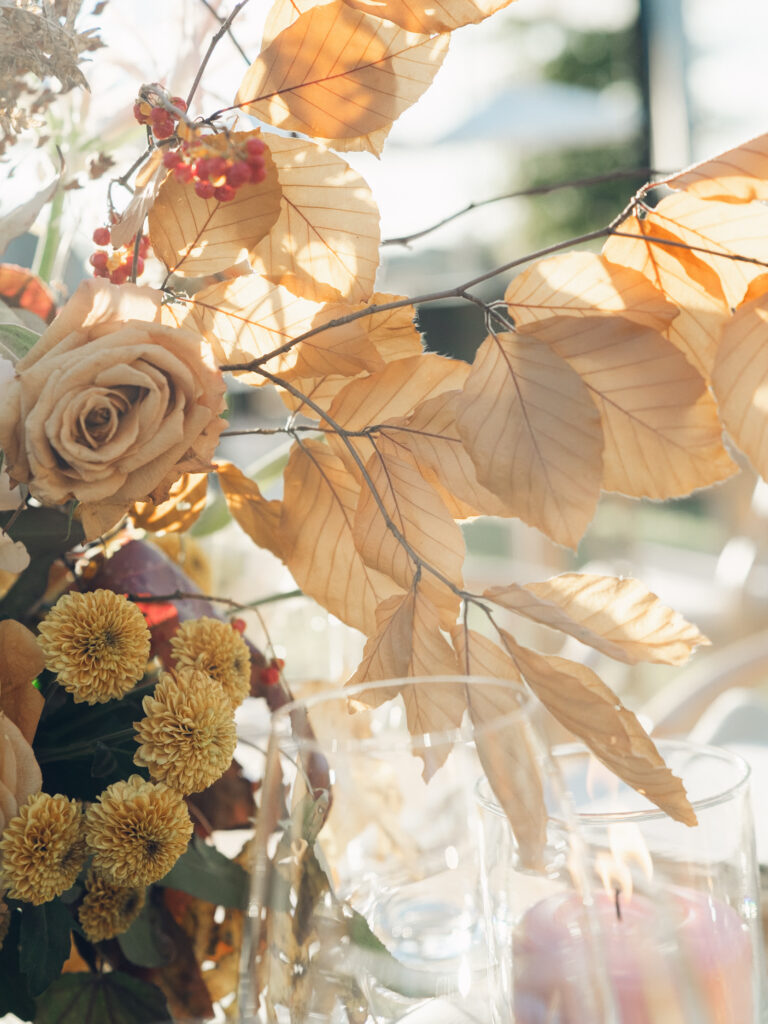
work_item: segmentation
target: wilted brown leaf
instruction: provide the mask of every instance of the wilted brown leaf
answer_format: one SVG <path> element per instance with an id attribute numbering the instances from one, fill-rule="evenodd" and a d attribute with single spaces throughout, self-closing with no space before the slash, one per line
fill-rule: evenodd
<path id="1" fill-rule="evenodd" d="M 574 251 L 536 262 L 511 281 L 504 295 L 517 327 L 560 315 L 575 316 L 617 315 L 662 331 L 667 328 L 678 313 L 677 308 L 639 271 L 609 262 L 597 254 Z"/>
<path id="2" fill-rule="evenodd" d="M 279 216 L 275 225 L 253 254 L 252 263 L 256 271 L 275 283 L 284 285 L 297 295 L 319 302 L 347 299 L 353 302 L 364 300 L 371 294 L 379 260 L 379 210 L 364 179 L 339 156 L 314 142 L 269 135 L 268 139 L 282 193 Z"/>
<path id="3" fill-rule="evenodd" d="M 408 33 L 349 7 L 341 0 L 312 8 L 283 30 L 269 44 L 247 71 L 234 102 L 262 121 L 278 127 L 329 140 L 355 138 L 384 129 L 419 98 L 431 82 L 447 50 L 449 35 L 426 36 Z"/>
<path id="4" fill-rule="evenodd" d="M 45 657 L 33 633 L 18 621 L 7 619 L 0 621 L 0 709 L 18 728 L 25 739 L 30 743 L 33 739 L 44 703 L 42 695 L 31 683 L 45 666 Z"/>
<path id="5" fill-rule="evenodd" d="M 111 243 L 116 249 L 128 245 L 143 225 L 146 217 L 156 200 L 163 183 L 169 172 L 163 163 L 163 150 L 156 149 L 139 173 L 135 182 L 133 196 L 117 221 L 110 227 Z"/>
<path id="6" fill-rule="evenodd" d="M 532 329 L 539 339 L 545 341 L 578 373 L 600 411 L 606 444 L 603 451 L 603 488 L 632 496 L 659 499 L 681 496 L 724 479 L 738 470 L 723 446 L 716 406 L 700 374 L 673 345 L 657 332 L 621 318 L 560 318 L 521 328 L 523 334 Z"/>
<path id="7" fill-rule="evenodd" d="M 168 500 L 156 505 L 151 502 L 136 502 L 129 513 L 136 526 L 151 532 L 182 532 L 188 530 L 197 520 L 205 507 L 207 492 L 208 473 L 185 473 L 170 488 Z"/>
<path id="8" fill-rule="evenodd" d="M 679 313 L 664 333 L 669 339 L 706 378 L 710 374 L 721 329 L 730 312 L 718 275 L 698 255 L 676 245 L 664 245 L 663 241 L 681 243 L 680 235 L 633 216 L 622 223 L 620 230 L 633 237 L 614 236 L 608 239 L 603 249 L 603 255 L 609 262 L 638 270 L 673 303 L 678 307 Z M 647 241 L 645 235 L 650 235 L 659 241 Z"/>
<path id="9" fill-rule="evenodd" d="M 415 557 L 429 564 L 459 589 L 463 584 L 462 570 L 465 548 L 462 532 L 437 493 L 423 477 L 409 452 L 396 442 L 382 438 L 376 441 L 374 454 L 367 460 L 366 469 L 386 512 Z M 412 585 L 417 566 L 412 556 L 390 530 L 368 486 L 363 485 L 354 518 L 353 534 L 357 548 L 366 564 L 390 577 L 404 590 Z M 419 589 L 438 608 L 441 624 L 447 629 L 456 621 L 461 599 L 429 570 L 422 569 Z"/>
<path id="10" fill-rule="evenodd" d="M 562 544 L 575 548 L 593 516 L 600 490 L 602 434 L 598 411 L 578 374 L 548 345 L 507 333 L 489 336 L 481 346 L 457 406 L 457 428 L 475 465 L 479 482 L 499 496 L 513 513 Z"/>
<path id="11" fill-rule="evenodd" d="M 149 213 L 148 224 L 155 254 L 164 262 L 170 272 L 183 277 L 202 277 L 227 270 L 253 253 L 257 246 L 277 221 L 280 211 L 280 189 L 275 164 L 265 149 L 266 179 L 258 184 L 247 184 L 238 189 L 235 198 L 228 202 L 200 198 L 189 185 L 179 182 L 172 174 L 166 178 Z M 231 137 L 236 140 L 254 133 L 236 133 Z"/>
<path id="12" fill-rule="evenodd" d="M 679 665 L 685 663 L 698 645 L 707 644 L 708 640 L 676 611 L 665 605 L 637 579 L 574 573 L 565 573 L 542 582 L 489 588 L 483 594 L 487 599 L 523 616 L 571 635 L 615 659 L 632 664 L 642 661 Z"/>
<path id="13" fill-rule="evenodd" d="M 763 134 L 747 141 L 721 154 L 693 165 L 685 170 L 665 180 L 664 184 L 674 189 L 681 189 L 701 199 L 738 203 L 768 199 L 768 134 Z"/>
<path id="14" fill-rule="evenodd" d="M 500 630 L 501 638 L 531 689 L 558 721 L 583 741 L 600 761 L 620 778 L 673 818 L 689 825 L 695 825 L 697 821 L 681 781 L 668 769 L 653 742 L 642 728 L 634 714 L 621 704 L 616 696 L 593 671 L 585 666 L 560 657 L 545 656 L 519 645 L 509 633 Z"/>
<path id="15" fill-rule="evenodd" d="M 729 434 L 761 476 L 768 479 L 768 416 L 765 397 L 768 386 L 768 295 L 763 295 L 738 309 L 724 328 L 712 375 L 712 386 L 719 405 L 720 415 Z"/>
<path id="16" fill-rule="evenodd" d="M 351 7 L 392 22 L 407 31 L 425 33 L 450 31 L 469 24 L 477 24 L 510 4 L 514 0 L 440 0 L 436 3 L 427 5 L 410 3 L 406 0 L 345 0 Z"/>
<path id="17" fill-rule="evenodd" d="M 217 461 L 215 466 L 219 481 L 231 515 L 240 526 L 257 545 L 270 551 L 279 558 L 283 559 L 283 545 L 280 527 L 283 504 L 279 501 L 270 501 L 264 498 L 257 484 L 246 476 L 238 467 L 229 462 Z"/>
<path id="18" fill-rule="evenodd" d="M 522 706 L 519 690 L 512 686 L 505 692 L 503 685 L 478 685 L 467 686 L 465 691 L 470 717 L 477 730 L 475 741 L 478 754 L 493 792 L 507 816 L 519 845 L 519 854 L 524 865 L 532 867 L 540 865 L 545 840 L 547 816 L 541 779 L 541 766 L 531 745 L 527 722 L 519 713 Z M 495 643 L 481 634 L 457 624 L 450 632 L 463 672 L 475 676 L 491 676 L 522 685 L 522 678 L 512 658 Z M 504 718 L 511 716 L 509 727 L 505 727 Z"/>
<path id="19" fill-rule="evenodd" d="M 768 263 L 768 209 L 762 204 L 722 203 L 711 200 L 704 200 L 685 192 L 664 197 L 643 221 L 646 236 L 655 235 L 657 228 L 675 235 L 684 243 L 707 251 L 695 252 L 700 261 L 713 269 L 719 277 L 726 300 L 731 307 L 739 305 L 752 279 L 765 272 L 766 266 L 745 261 L 732 257 L 746 257 Z M 690 277 L 699 275 L 699 283 L 706 286 L 710 275 L 700 273 L 700 263 L 687 262 L 685 267 Z"/>
<path id="20" fill-rule="evenodd" d="M 376 630 L 376 608 L 384 599 L 403 592 L 391 579 L 366 565 L 358 552 L 353 539 L 354 512 L 360 496 L 360 485 L 346 470 L 342 461 L 322 442 L 310 440 L 294 447 L 284 474 L 284 497 L 280 533 L 284 560 L 301 589 L 346 623 L 370 635 Z"/>

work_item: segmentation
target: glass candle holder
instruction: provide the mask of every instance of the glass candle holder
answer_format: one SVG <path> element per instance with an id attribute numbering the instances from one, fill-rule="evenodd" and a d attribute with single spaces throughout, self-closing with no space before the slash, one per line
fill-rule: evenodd
<path id="1" fill-rule="evenodd" d="M 464 1024 L 490 1021 L 494 984 L 483 910 L 477 782 L 488 772 L 520 795 L 523 808 L 532 795 L 550 789 L 554 769 L 532 723 L 530 698 L 519 685 L 499 680 L 424 677 L 380 682 L 310 697 L 282 707 L 273 717 L 255 839 L 250 934 L 240 1001 L 244 1021 L 299 1024 Z M 536 847 L 525 833 L 534 806 L 530 801 L 517 830 L 522 849 Z M 598 1012 L 589 1023 L 604 1020 Z"/>
<path id="2" fill-rule="evenodd" d="M 594 945 L 588 955 L 573 934 L 573 921 L 583 913 L 580 901 L 560 884 L 563 838 L 571 824 L 552 813 L 548 826 L 547 869 L 535 880 L 516 867 L 514 844 L 506 843 L 510 866 L 503 884 L 517 903 L 501 924 L 494 922 L 495 954 L 505 966 L 504 1000 L 516 1024 L 578 1024 L 586 1018 L 577 981 L 588 957 L 597 954 L 604 968 L 618 1024 L 757 1024 L 764 1020 L 764 960 L 759 915 L 758 878 L 749 792 L 749 767 L 740 757 L 724 750 L 665 740 L 658 747 L 668 766 L 682 779 L 699 821 L 694 828 L 675 822 L 599 764 L 581 744 L 558 749 L 553 756 L 573 803 L 584 848 L 577 870 L 580 885 L 591 910 Z M 490 823 L 491 849 L 506 828 L 498 806 L 480 791 Z"/>

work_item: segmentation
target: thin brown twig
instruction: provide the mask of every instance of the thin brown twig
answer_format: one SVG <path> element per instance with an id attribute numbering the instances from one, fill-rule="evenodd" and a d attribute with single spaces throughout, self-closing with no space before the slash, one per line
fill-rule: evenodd
<path id="1" fill-rule="evenodd" d="M 577 188 L 615 181 L 640 177 L 653 177 L 669 173 L 644 167 L 627 170 L 619 170 L 582 178 L 514 190 L 478 201 L 471 202 L 463 208 L 450 214 L 426 228 L 407 235 L 389 238 L 382 241 L 381 246 L 401 245 L 406 247 L 412 242 L 421 238 L 475 210 L 509 199 L 531 197 L 547 194 L 568 188 Z M 641 191 L 645 192 L 653 186 L 654 182 L 648 182 Z"/>
<path id="2" fill-rule="evenodd" d="M 230 38 L 235 47 L 246 63 L 249 67 L 252 62 L 239 43 L 230 27 L 226 27 L 226 33 Z M 202 3 L 213 17 L 218 21 L 220 26 L 225 24 L 226 19 L 219 15 L 208 0 L 201 0 Z"/>
<path id="3" fill-rule="evenodd" d="M 240 602 L 228 597 L 211 595 L 177 590 L 170 593 L 157 595 L 147 595 L 131 593 L 126 594 L 127 599 L 136 603 L 167 603 L 182 600 L 194 600 L 222 604 L 237 610 L 256 610 L 259 606 L 293 598 L 303 596 L 303 592 L 299 588 L 289 591 L 275 594 L 246 603 Z"/>
<path id="4" fill-rule="evenodd" d="M 236 16 L 248 2 L 248 0 L 239 0 L 227 18 L 221 23 L 219 28 L 212 38 L 208 48 L 198 69 L 186 99 L 188 109 L 201 80 L 203 74 L 216 46 L 229 29 Z"/>
<path id="5" fill-rule="evenodd" d="M 610 234 L 620 237 L 630 238 L 653 243 L 658 245 L 684 249 L 688 251 L 696 252 L 737 262 L 743 262 L 768 268 L 768 261 L 735 253 L 720 251 L 675 240 L 662 238 L 657 236 L 612 230 Z"/>

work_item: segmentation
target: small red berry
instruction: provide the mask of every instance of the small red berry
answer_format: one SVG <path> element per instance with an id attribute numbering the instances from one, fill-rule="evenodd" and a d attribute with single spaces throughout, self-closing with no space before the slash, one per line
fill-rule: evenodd
<path id="1" fill-rule="evenodd" d="M 99 269 L 103 269 L 107 266 L 108 256 L 106 252 L 101 250 L 95 252 L 90 256 L 89 261 L 92 266 Z"/>
<path id="2" fill-rule="evenodd" d="M 226 173 L 226 183 L 234 188 L 237 188 L 250 181 L 252 172 L 249 164 L 244 161 L 237 161 L 230 167 Z"/>
<path id="3" fill-rule="evenodd" d="M 187 164 L 182 163 L 176 166 L 173 170 L 174 177 L 179 181 L 183 183 L 187 183 L 191 181 L 193 176 L 193 169 Z"/>
<path id="4" fill-rule="evenodd" d="M 216 199 L 222 202 L 228 202 L 235 198 L 235 189 L 229 185 L 225 184 L 215 188 L 213 194 Z"/>
<path id="5" fill-rule="evenodd" d="M 163 155 L 163 163 L 165 167 L 171 169 L 177 166 L 182 162 L 183 158 L 182 154 L 177 150 L 168 150 Z"/>
<path id="6" fill-rule="evenodd" d="M 246 141 L 245 146 L 246 151 L 249 157 L 254 158 L 260 156 L 266 148 L 264 143 L 261 139 L 255 138 L 251 138 Z"/>
<path id="7" fill-rule="evenodd" d="M 109 278 L 112 284 L 120 285 L 126 282 L 130 272 L 130 268 L 125 265 L 121 265 L 114 270 L 109 274 Z"/>
<path id="8" fill-rule="evenodd" d="M 211 182 L 204 180 L 200 180 L 195 183 L 194 189 L 197 195 L 201 198 L 205 199 L 212 198 L 216 190 Z"/>
<path id="9" fill-rule="evenodd" d="M 133 105 L 133 113 L 134 117 L 138 123 L 142 125 L 147 123 L 147 119 L 141 110 L 140 102 L 136 101 Z"/>
<path id="10" fill-rule="evenodd" d="M 174 123 L 170 116 L 166 114 L 166 119 L 162 121 L 153 122 L 152 129 L 156 139 L 161 140 L 172 137 L 174 135 L 175 129 Z"/>
<path id="11" fill-rule="evenodd" d="M 102 268 L 98 267 L 94 267 L 93 274 L 94 277 L 99 277 L 106 278 L 110 276 L 110 273 L 106 267 Z"/>
<path id="12" fill-rule="evenodd" d="M 188 110 L 186 101 L 182 97 L 176 96 L 171 98 L 171 104 L 175 107 L 184 112 Z"/>
<path id="13" fill-rule="evenodd" d="M 97 227 L 92 234 L 92 239 L 97 245 L 104 246 L 109 244 L 111 237 L 109 228 L 105 227 Z"/>
<path id="14" fill-rule="evenodd" d="M 252 183 L 257 184 L 265 180 L 266 176 L 266 168 L 263 166 L 252 166 L 251 179 Z"/>
<path id="15" fill-rule="evenodd" d="M 208 177 L 211 179 L 223 178 L 227 172 L 228 166 L 228 161 L 222 157 L 213 157 L 208 159 L 207 163 Z"/>
<path id="16" fill-rule="evenodd" d="M 259 676 L 262 683 L 268 686 L 274 685 L 279 682 L 280 674 L 279 669 L 272 666 L 261 669 Z"/>
<path id="17" fill-rule="evenodd" d="M 246 629 L 246 625 L 245 621 L 241 618 L 233 618 L 230 623 L 231 627 L 241 634 L 244 634 Z"/>
<path id="18" fill-rule="evenodd" d="M 209 166 L 210 160 L 207 158 L 201 158 L 195 162 L 192 168 L 193 175 L 200 180 L 208 180 L 209 176 Z"/>

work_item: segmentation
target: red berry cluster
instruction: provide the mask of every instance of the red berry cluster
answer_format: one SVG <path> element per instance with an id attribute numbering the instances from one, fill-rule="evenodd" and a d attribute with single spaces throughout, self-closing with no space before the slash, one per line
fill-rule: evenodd
<path id="1" fill-rule="evenodd" d="M 232 200 L 240 187 L 248 183 L 258 184 L 266 178 L 265 145 L 260 139 L 252 137 L 239 144 L 222 136 L 209 134 L 208 136 L 195 136 L 182 140 L 180 148 L 167 151 L 163 157 L 164 165 L 173 171 L 174 176 L 183 183 L 194 182 L 194 189 L 197 195 L 204 199 L 212 198 L 224 202 Z M 210 144 L 214 139 L 220 147 L 221 141 L 229 144 L 225 151 Z"/>
<path id="2" fill-rule="evenodd" d="M 282 659 L 273 657 L 267 665 L 260 670 L 259 675 L 259 680 L 263 685 L 270 686 L 277 684 L 279 681 L 281 672 L 286 662 Z"/>
<path id="3" fill-rule="evenodd" d="M 158 140 L 170 139 L 176 132 L 176 126 L 179 116 L 162 106 L 153 106 L 146 101 L 141 99 L 134 103 L 133 110 L 134 116 L 139 124 L 150 126 L 154 137 Z M 170 104 L 182 112 L 186 112 L 187 104 L 182 98 L 177 96 L 170 98 Z"/>
<path id="4" fill-rule="evenodd" d="M 109 253 L 103 248 L 97 249 L 90 257 L 89 261 L 93 269 L 94 276 L 108 278 L 111 283 L 120 285 L 126 283 L 130 276 L 133 264 L 135 237 L 126 245 Z M 139 242 L 139 257 L 137 263 L 137 277 L 143 273 L 146 258 L 150 248 L 150 239 L 145 234 Z M 94 230 L 92 237 L 96 245 L 105 247 L 111 245 L 111 233 L 109 227 L 100 227 Z"/>

